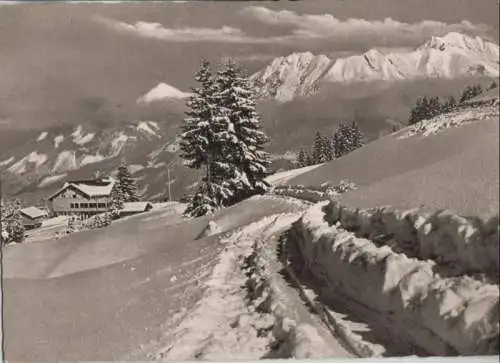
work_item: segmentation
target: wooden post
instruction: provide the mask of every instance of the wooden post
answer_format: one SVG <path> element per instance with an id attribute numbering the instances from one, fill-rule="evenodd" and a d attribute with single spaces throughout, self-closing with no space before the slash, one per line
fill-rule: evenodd
<path id="1" fill-rule="evenodd" d="M 168 166 L 167 169 L 168 186 L 168 197 L 170 203 L 172 201 L 171 194 L 171 189 L 170 172 L 170 166 Z"/>

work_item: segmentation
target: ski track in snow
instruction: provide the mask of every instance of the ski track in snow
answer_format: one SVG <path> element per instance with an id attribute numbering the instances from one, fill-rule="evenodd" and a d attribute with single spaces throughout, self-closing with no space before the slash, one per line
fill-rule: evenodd
<path id="1" fill-rule="evenodd" d="M 182 321 L 174 333 L 175 341 L 166 349 L 157 353 L 161 359 L 176 360 L 209 359 L 231 359 L 235 357 L 253 358 L 258 359 L 266 353 L 269 337 L 257 337 L 255 329 L 250 326 L 250 321 L 254 324 L 259 324 L 255 319 L 259 317 L 251 313 L 245 301 L 245 291 L 241 288 L 245 281 L 245 276 L 239 265 L 239 256 L 248 254 L 252 247 L 254 240 L 268 227 L 272 225 L 273 219 L 268 217 L 251 224 L 220 242 L 227 245 L 206 286 L 208 291 L 187 319 Z M 239 328 L 231 328 L 232 323 L 240 316 L 247 320 L 247 324 Z M 264 325 L 270 325 L 272 321 L 260 321 Z"/>

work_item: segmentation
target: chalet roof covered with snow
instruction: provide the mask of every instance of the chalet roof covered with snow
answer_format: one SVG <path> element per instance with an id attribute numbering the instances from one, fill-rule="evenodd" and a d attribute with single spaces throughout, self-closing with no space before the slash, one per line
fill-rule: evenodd
<path id="1" fill-rule="evenodd" d="M 148 206 L 152 208 L 152 204 L 149 202 L 140 201 L 136 202 L 125 202 L 123 205 L 123 209 L 120 211 L 125 212 L 142 212 L 147 210 Z"/>
<path id="2" fill-rule="evenodd" d="M 48 215 L 46 211 L 43 210 L 33 206 L 25 208 L 24 208 L 20 210 L 21 213 L 32 219 L 41 218 L 41 217 L 45 217 Z"/>
<path id="3" fill-rule="evenodd" d="M 111 191 L 115 183 L 115 179 L 99 179 L 97 180 L 83 180 L 69 181 L 65 183 L 61 189 L 48 198 L 50 200 L 52 199 L 68 188 L 73 188 L 81 192 L 89 197 L 108 196 L 111 194 Z"/>

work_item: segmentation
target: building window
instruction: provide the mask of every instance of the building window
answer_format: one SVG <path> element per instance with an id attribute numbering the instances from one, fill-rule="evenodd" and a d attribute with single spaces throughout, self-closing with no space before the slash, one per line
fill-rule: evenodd
<path id="1" fill-rule="evenodd" d="M 92 208 L 96 208 L 97 207 L 96 203 L 89 203 L 89 207 Z"/>
<path id="2" fill-rule="evenodd" d="M 105 208 L 106 206 L 106 204 L 104 203 L 98 203 L 98 207 L 101 208 Z"/>
<path id="3" fill-rule="evenodd" d="M 83 208 L 88 208 L 88 203 L 80 203 L 80 207 Z"/>

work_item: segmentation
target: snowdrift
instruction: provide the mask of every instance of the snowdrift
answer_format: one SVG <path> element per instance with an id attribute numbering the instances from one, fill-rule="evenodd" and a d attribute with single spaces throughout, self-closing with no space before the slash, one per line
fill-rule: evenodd
<path id="1" fill-rule="evenodd" d="M 287 248 L 292 250 L 291 263 L 299 276 L 306 272 L 311 274 L 319 289 L 321 298 L 335 302 L 337 296 L 344 296 L 364 319 L 376 321 L 392 339 L 411 346 L 424 355 L 479 355 L 498 354 L 499 320 L 499 290 L 497 285 L 485 283 L 466 275 L 445 277 L 434 270 L 435 262 L 431 260 L 421 260 L 396 251 L 388 245 L 378 246 L 369 239 L 357 237 L 351 232 L 333 226 L 324 220 L 323 208 L 330 202 L 322 202 L 310 208 L 299 221 L 294 224 L 287 241 Z M 326 218 L 332 222 L 338 218 L 348 221 L 349 214 L 331 204 Z M 475 259 L 461 260 L 462 254 L 458 253 L 453 256 L 462 263 L 475 263 Z M 437 247 L 431 242 L 427 242 L 430 249 Z M 377 217 L 380 221 L 383 214 L 378 213 Z M 365 217 L 358 221 L 368 221 Z M 394 226 L 391 222 L 384 226 Z M 480 256 L 484 253 L 474 252 Z"/>
<path id="2" fill-rule="evenodd" d="M 325 218 L 331 225 L 339 223 L 344 229 L 355 232 L 356 236 L 363 237 L 373 240 L 377 239 L 394 249 L 413 257 L 420 259 L 432 259 L 453 268 L 455 273 L 484 273 L 496 278 L 499 271 L 499 218 L 497 214 L 486 221 L 476 218 L 468 218 L 457 215 L 445 210 L 432 213 L 427 213 L 417 210 L 397 211 L 390 207 L 371 208 L 366 210 L 344 206 L 333 200 L 325 208 Z"/>

